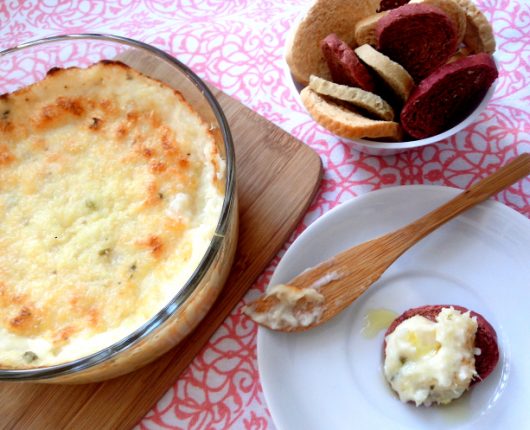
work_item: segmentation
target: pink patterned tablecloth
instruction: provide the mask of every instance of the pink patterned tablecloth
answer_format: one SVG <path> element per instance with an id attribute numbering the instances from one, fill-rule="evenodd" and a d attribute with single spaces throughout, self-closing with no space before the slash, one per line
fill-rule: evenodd
<path id="1" fill-rule="evenodd" d="M 114 33 L 150 43 L 176 56 L 201 76 L 295 136 L 317 151 L 323 160 L 325 175 L 318 195 L 294 236 L 321 215 L 336 205 L 378 188 L 408 184 L 436 184 L 464 188 L 497 169 L 518 154 L 530 151 L 530 3 L 526 0 L 478 0 L 479 5 L 493 23 L 497 41 L 500 78 L 494 97 L 475 123 L 452 138 L 424 148 L 386 157 L 369 156 L 355 151 L 312 121 L 291 89 L 284 70 L 282 55 L 286 35 L 294 19 L 308 3 L 302 0 L 105 0 L 0 0 L 0 49 L 6 48 L 28 40 L 64 33 L 85 32 Z M 240 314 L 241 303 L 226 320 L 188 369 L 136 427 L 140 429 L 178 428 L 191 429 L 220 429 L 224 428 L 273 429 L 274 425 L 267 409 L 259 379 L 256 354 L 256 326 Z M 526 179 L 498 195 L 497 199 L 530 218 L 530 180 Z M 264 289 L 281 255 L 282 251 L 247 295 L 248 300 Z"/>

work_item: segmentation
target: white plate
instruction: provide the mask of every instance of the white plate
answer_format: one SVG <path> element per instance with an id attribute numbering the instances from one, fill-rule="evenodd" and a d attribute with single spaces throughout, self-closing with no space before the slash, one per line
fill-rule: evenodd
<path id="1" fill-rule="evenodd" d="M 522 215 L 497 202 L 489 201 L 461 215 L 424 239 L 401 257 L 372 288 L 337 318 L 320 327 L 302 334 L 283 334 L 260 328 L 258 335 L 258 363 L 264 393 L 275 424 L 279 430 L 304 429 L 449 429 L 516 429 L 530 428 L 530 344 L 529 340 L 530 314 L 530 221 Z M 409 308 L 427 304 L 458 304 L 482 313 L 496 329 L 501 353 L 499 365 L 490 376 L 448 407 L 417 408 L 400 402 L 387 386 L 382 375 L 382 352 L 383 332 L 373 339 L 367 339 L 361 333 L 364 317 L 370 309 L 387 308 L 400 313 Z M 351 246 L 402 226 L 455 196 L 460 190 L 435 186 L 403 186 L 372 192 L 342 204 L 313 223 L 289 248 L 272 277 L 271 284 L 285 282 L 303 270 Z"/>

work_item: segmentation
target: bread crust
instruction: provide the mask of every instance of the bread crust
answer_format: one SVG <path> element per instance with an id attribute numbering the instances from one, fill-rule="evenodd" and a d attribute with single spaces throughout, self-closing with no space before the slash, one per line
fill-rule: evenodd
<path id="1" fill-rule="evenodd" d="M 412 0 L 408 3 L 420 3 L 429 4 L 440 9 L 446 13 L 455 25 L 457 36 L 457 46 L 462 42 L 466 33 L 466 11 L 454 0 Z M 373 46 L 377 45 L 376 27 L 379 20 L 387 14 L 388 9 L 362 19 L 355 24 L 355 40 L 358 45 L 369 44 Z"/>
<path id="2" fill-rule="evenodd" d="M 375 13 L 379 5 L 379 0 L 316 0 L 306 13 L 293 28 L 286 45 L 285 59 L 294 78 L 303 85 L 308 85 L 309 77 L 312 74 L 328 79 L 331 77 L 326 63 L 320 48 L 320 41 L 331 33 L 336 33 L 340 39 L 344 41 L 350 46 L 355 45 L 354 34 L 354 23 L 367 16 Z"/>
<path id="3" fill-rule="evenodd" d="M 377 23 L 377 49 L 390 58 L 404 67 L 416 82 L 420 82 L 439 66 L 445 63 L 456 50 L 456 28 L 452 21 L 445 12 L 438 8 L 427 4 L 413 4 L 409 3 L 391 11 Z"/>
<path id="4" fill-rule="evenodd" d="M 446 64 L 435 71 L 429 77 L 422 81 L 411 95 L 400 114 L 402 127 L 412 136 L 419 139 L 435 135 L 448 129 L 459 122 L 475 108 L 481 100 L 498 75 L 495 63 L 489 54 L 482 53 L 462 58 L 452 63 Z"/>
<path id="5" fill-rule="evenodd" d="M 410 4 L 418 3 L 419 4 L 428 4 L 438 8 L 445 12 L 455 25 L 456 31 L 456 42 L 458 47 L 462 42 L 466 33 L 466 13 L 464 9 L 454 0 L 411 0 Z"/>
<path id="6" fill-rule="evenodd" d="M 377 13 L 364 18 L 357 22 L 355 26 L 355 39 L 356 43 L 360 46 L 364 44 L 368 44 L 375 47 L 377 44 L 377 39 L 376 30 L 377 24 L 381 18 L 383 18 L 388 12 L 384 10 L 383 12 Z"/>
<path id="7" fill-rule="evenodd" d="M 487 18 L 471 0 L 453 0 L 465 11 L 466 17 L 466 32 L 464 38 L 464 43 L 475 53 L 479 53 L 483 52 L 491 54 L 496 50 L 496 44 L 493 29 Z"/>
<path id="8" fill-rule="evenodd" d="M 332 97 L 339 100 L 345 101 L 365 110 L 378 118 L 382 120 L 391 121 L 394 119 L 394 112 L 391 106 L 379 96 L 373 93 L 357 88 L 337 84 L 312 75 L 310 79 L 309 87 L 314 91 L 322 95 Z"/>
<path id="9" fill-rule="evenodd" d="M 373 120 L 362 116 L 337 104 L 325 99 L 310 88 L 306 86 L 301 93 L 301 98 L 304 105 L 315 121 L 333 133 L 339 136 L 350 139 L 367 138 L 383 138 L 394 139 L 398 141 L 402 139 L 401 127 L 398 123 L 391 121 L 383 121 Z"/>
<path id="10" fill-rule="evenodd" d="M 332 33 L 322 40 L 321 45 L 322 50 L 330 71 L 333 82 L 354 87 L 358 87 L 366 91 L 373 92 L 375 89 L 375 84 L 371 74 L 365 65 L 360 61 L 355 53 L 344 41 L 340 40 L 336 34 Z"/>
<path id="11" fill-rule="evenodd" d="M 414 81 L 408 72 L 403 67 L 375 49 L 369 45 L 365 44 L 355 49 L 355 52 L 362 61 L 376 72 L 391 88 L 400 98 L 401 100 L 406 101 L 414 87 Z"/>

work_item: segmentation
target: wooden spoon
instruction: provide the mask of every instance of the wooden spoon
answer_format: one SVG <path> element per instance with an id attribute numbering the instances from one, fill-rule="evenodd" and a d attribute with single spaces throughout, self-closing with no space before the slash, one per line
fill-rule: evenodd
<path id="1" fill-rule="evenodd" d="M 287 332 L 298 332 L 317 326 L 327 321 L 342 311 L 370 287 L 397 258 L 421 239 L 440 226 L 466 210 L 485 200 L 499 191 L 530 174 L 530 153 L 523 153 L 498 171 L 464 191 L 448 202 L 408 225 L 398 230 L 353 247 L 312 268 L 306 270 L 291 280 L 288 284 L 273 287 L 264 295 L 244 308 L 244 312 L 260 324 L 271 329 Z"/>

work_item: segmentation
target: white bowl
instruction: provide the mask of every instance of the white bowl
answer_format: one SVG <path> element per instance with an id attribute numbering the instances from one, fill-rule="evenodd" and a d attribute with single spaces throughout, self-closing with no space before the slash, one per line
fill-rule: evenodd
<path id="1" fill-rule="evenodd" d="M 496 79 L 482 100 L 474 110 L 463 120 L 451 128 L 437 135 L 422 139 L 400 142 L 385 142 L 373 140 L 359 139 L 354 140 L 337 136 L 337 137 L 346 142 L 353 148 L 358 151 L 372 155 L 383 156 L 392 155 L 439 142 L 452 136 L 465 128 L 476 120 L 478 116 L 485 108 L 494 94 L 497 83 Z M 291 88 L 298 96 L 299 102 L 303 105 L 299 94 L 304 87 L 296 81 L 291 73 L 287 64 L 284 59 L 284 67 L 288 83 Z M 495 62 L 498 68 L 498 63 L 494 57 Z"/>

